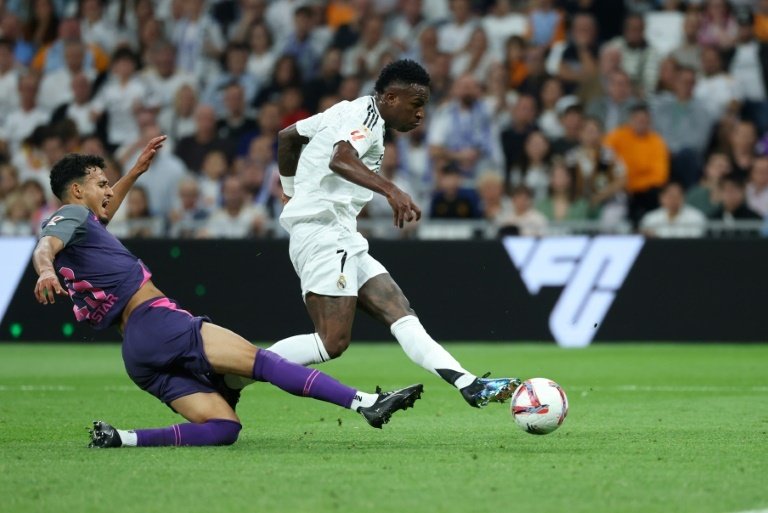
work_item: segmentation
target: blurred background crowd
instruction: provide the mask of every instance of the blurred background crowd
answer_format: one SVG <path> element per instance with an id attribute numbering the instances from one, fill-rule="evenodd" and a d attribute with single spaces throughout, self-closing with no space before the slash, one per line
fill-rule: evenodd
<path id="1" fill-rule="evenodd" d="M 108 175 L 113 181 L 132 166 L 147 140 L 162 133 L 170 137 L 150 172 L 141 177 L 109 228 L 120 237 L 285 237 L 276 221 L 281 209 L 276 152 L 277 131 L 336 103 L 370 93 L 381 66 L 397 58 L 420 61 L 433 77 L 427 122 L 409 134 L 387 133 L 385 155 L 380 172 L 413 196 L 428 221 L 402 232 L 391 227 L 391 212 L 385 199 L 377 196 L 364 212 L 360 227 L 370 235 L 384 237 L 459 237 L 503 233 L 534 235 L 581 232 L 625 233 L 635 231 L 658 237 L 697 237 L 738 226 L 757 234 L 768 214 L 768 0 L 0 0 L 0 236 L 36 234 L 40 221 L 58 207 L 47 180 L 50 167 L 67 152 L 95 153 L 106 158 Z"/>

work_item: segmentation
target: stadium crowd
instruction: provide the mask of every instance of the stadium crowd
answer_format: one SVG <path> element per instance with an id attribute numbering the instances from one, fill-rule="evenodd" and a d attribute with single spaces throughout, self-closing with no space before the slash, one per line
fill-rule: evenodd
<path id="1" fill-rule="evenodd" d="M 381 66 L 399 57 L 416 60 L 428 70 L 433 81 L 427 123 L 406 134 L 389 133 L 380 172 L 414 197 L 429 219 L 473 219 L 505 232 L 537 235 L 564 221 L 589 222 L 607 231 L 623 224 L 651 236 L 695 237 L 705 235 L 709 221 L 754 220 L 768 218 L 768 0 L 19 0 L 0 0 L 0 235 L 36 234 L 41 220 L 58 207 L 47 180 L 50 167 L 68 151 L 103 155 L 112 181 L 131 166 L 148 140 L 162 132 L 170 137 L 150 172 L 142 176 L 109 228 L 119 237 L 246 237 L 285 236 L 275 222 L 281 209 L 276 150 L 277 131 L 336 103 L 370 93 Z M 390 223 L 391 212 L 385 198 L 375 197 L 364 216 Z"/>

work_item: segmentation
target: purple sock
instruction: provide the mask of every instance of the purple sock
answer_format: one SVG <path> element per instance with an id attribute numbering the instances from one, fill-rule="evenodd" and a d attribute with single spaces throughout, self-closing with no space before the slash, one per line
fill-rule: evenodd
<path id="1" fill-rule="evenodd" d="M 304 367 L 291 362 L 270 351 L 262 349 L 258 351 L 253 368 L 253 379 L 260 381 L 266 381 L 294 395 L 311 397 L 338 405 L 345 408 L 349 408 L 355 396 L 356 390 L 345 385 L 318 370 Z"/>
<path id="2" fill-rule="evenodd" d="M 242 427 L 240 423 L 231 420 L 219 419 L 212 419 L 202 423 L 187 423 L 174 425 L 163 428 L 134 430 L 137 436 L 137 446 L 197 446 L 230 445 L 235 442 Z"/>

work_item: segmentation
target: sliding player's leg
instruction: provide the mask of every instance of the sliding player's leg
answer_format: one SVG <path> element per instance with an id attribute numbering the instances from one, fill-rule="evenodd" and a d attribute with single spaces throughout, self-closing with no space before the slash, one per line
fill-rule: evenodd
<path id="1" fill-rule="evenodd" d="M 171 401 L 169 406 L 189 421 L 165 427 L 128 430 L 116 429 L 102 421 L 94 421 L 91 433 L 91 447 L 105 448 L 120 447 L 183 446 L 204 446 L 231 445 L 237 440 L 241 427 L 240 421 L 233 408 L 218 392 L 196 392 Z M 193 377 L 177 376 L 173 378 L 174 386 L 189 386 L 195 388 L 199 385 Z"/>
<path id="2" fill-rule="evenodd" d="M 232 374 L 248 377 L 257 381 L 266 381 L 294 395 L 310 397 L 337 405 L 361 413 L 372 426 L 379 428 L 388 421 L 394 411 L 410 408 L 420 396 L 423 388 L 420 384 L 386 393 L 367 393 L 354 389 L 315 369 L 307 368 L 291 362 L 268 350 L 258 349 L 243 338 L 232 331 L 210 323 L 203 323 L 201 331 L 205 355 L 213 370 L 219 374 Z"/>
<path id="3" fill-rule="evenodd" d="M 371 277 L 365 281 L 358 294 L 358 306 L 380 322 L 388 326 L 408 357 L 415 363 L 438 376 L 461 391 L 463 397 L 471 406 L 478 407 L 484 406 L 490 402 L 503 402 L 510 397 L 521 381 L 516 378 L 487 379 L 486 376 L 479 378 L 462 367 L 456 359 L 427 333 L 400 288 L 388 273 L 373 275 L 375 269 L 382 266 L 367 254 L 368 258 L 362 261 L 360 273 Z M 366 273 L 366 269 L 371 269 L 371 273 Z"/>

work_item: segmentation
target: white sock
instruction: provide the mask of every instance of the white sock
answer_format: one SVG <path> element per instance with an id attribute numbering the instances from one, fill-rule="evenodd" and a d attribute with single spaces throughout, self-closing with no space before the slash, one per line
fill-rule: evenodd
<path id="1" fill-rule="evenodd" d="M 123 447 L 137 447 L 137 435 L 135 431 L 129 430 L 123 430 L 117 429 L 118 434 L 121 440 Z"/>
<path id="2" fill-rule="evenodd" d="M 298 335 L 280 340 L 267 349 L 289 361 L 301 365 L 305 365 L 321 363 L 328 361 L 331 359 L 322 341 L 317 333 Z"/>
<path id="3" fill-rule="evenodd" d="M 474 381 L 477 377 L 467 371 L 440 345 L 427 333 L 417 317 L 410 315 L 398 320 L 391 325 L 391 331 L 400 344 L 406 354 L 413 362 L 449 382 L 460 389 L 465 387 Z M 446 372 L 441 374 L 438 369 Z"/>
<path id="4" fill-rule="evenodd" d="M 355 394 L 355 396 L 350 406 L 350 410 L 357 411 L 361 407 L 369 407 L 373 405 L 378 398 L 378 394 L 373 394 L 362 392 L 358 390 Z"/>

